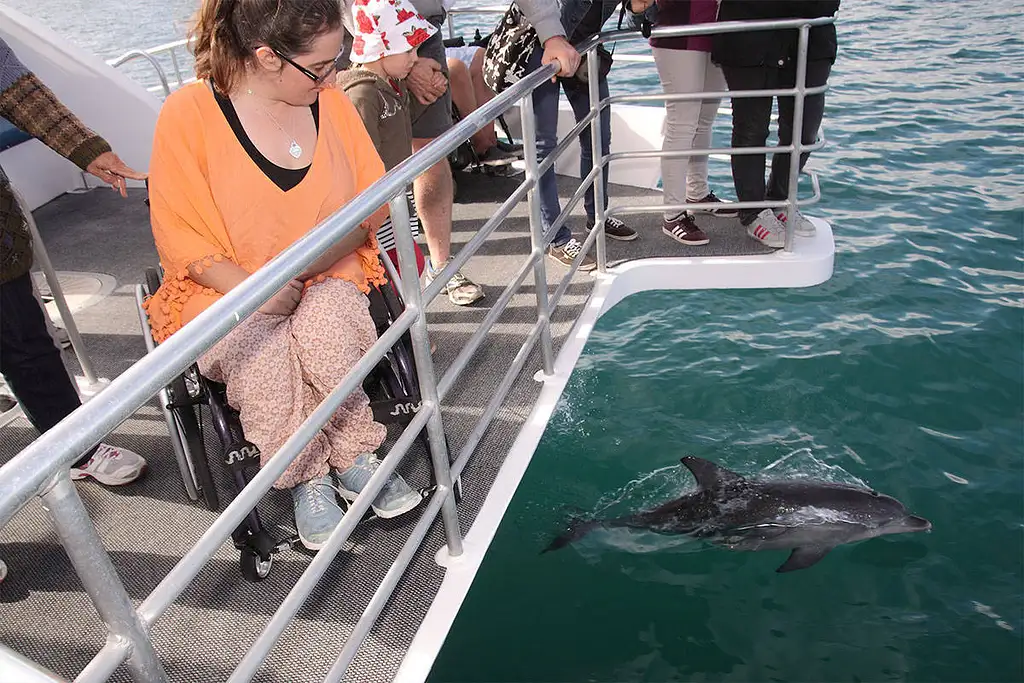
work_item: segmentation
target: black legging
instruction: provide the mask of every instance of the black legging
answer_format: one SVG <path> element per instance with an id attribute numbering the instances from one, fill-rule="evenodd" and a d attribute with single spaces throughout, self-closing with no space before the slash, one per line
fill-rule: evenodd
<path id="1" fill-rule="evenodd" d="M 43 311 L 32 291 L 31 275 L 27 273 L 8 282 L 0 284 L 0 370 L 29 420 L 41 434 L 48 430 L 81 405 L 79 397 L 64 365 L 60 353 L 47 329 Z M 92 449 L 75 464 L 84 464 L 96 449 Z"/>
<path id="2" fill-rule="evenodd" d="M 771 173 L 766 187 L 764 179 L 765 154 L 734 155 L 730 162 L 738 201 L 780 200 L 788 197 L 790 153 L 773 153 Z M 733 124 L 732 147 L 764 147 L 767 139 L 773 98 L 768 97 L 732 98 Z M 733 91 L 794 88 L 796 73 L 795 61 L 789 59 L 785 67 L 722 67 L 729 89 Z M 804 103 L 802 143 L 809 144 L 815 141 L 824 111 L 824 94 L 806 96 Z M 792 143 L 794 103 L 794 97 L 779 97 L 778 137 L 780 146 Z M 828 61 L 812 61 L 807 64 L 807 87 L 816 87 L 826 83 L 832 66 Z M 751 223 L 760 210 L 740 210 L 740 219 L 745 224 Z M 803 152 L 799 163 L 802 170 L 809 156 L 809 152 Z"/>

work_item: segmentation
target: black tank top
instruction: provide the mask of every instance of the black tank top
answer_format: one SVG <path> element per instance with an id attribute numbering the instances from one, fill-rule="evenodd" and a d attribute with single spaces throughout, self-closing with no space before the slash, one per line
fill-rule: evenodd
<path id="1" fill-rule="evenodd" d="M 284 168 L 268 160 L 254 145 L 244 129 L 231 100 L 214 90 L 214 96 L 233 132 L 242 146 L 260 170 L 273 182 L 284 191 L 288 191 L 296 186 L 302 181 L 309 170 L 309 166 L 297 169 Z M 310 107 L 317 133 L 319 132 L 319 101 L 317 100 Z"/>

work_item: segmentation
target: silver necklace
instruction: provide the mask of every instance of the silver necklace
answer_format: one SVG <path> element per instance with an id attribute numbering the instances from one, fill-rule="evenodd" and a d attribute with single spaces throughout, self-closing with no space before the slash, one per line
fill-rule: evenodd
<path id="1" fill-rule="evenodd" d="M 260 105 L 264 112 L 287 138 L 290 138 L 290 143 L 288 151 L 291 156 L 295 159 L 299 159 L 303 153 L 303 149 L 297 142 L 294 137 L 287 132 L 269 110 L 265 106 Z M 253 91 L 249 88 L 246 92 L 250 95 L 253 95 Z"/>

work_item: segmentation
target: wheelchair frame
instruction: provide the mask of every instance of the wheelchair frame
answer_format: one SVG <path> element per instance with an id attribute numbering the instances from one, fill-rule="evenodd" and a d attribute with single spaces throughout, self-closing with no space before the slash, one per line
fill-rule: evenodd
<path id="1" fill-rule="evenodd" d="M 207 406 L 221 449 L 221 461 L 230 473 L 237 492 L 248 483 L 247 472 L 260 466 L 259 448 L 246 440 L 236 411 L 228 404 L 225 387 L 202 376 L 196 363 L 157 394 L 165 419 L 186 494 L 193 500 L 203 499 L 205 506 L 214 512 L 220 509 L 220 501 L 203 436 L 202 406 Z M 407 425 L 415 415 L 421 400 L 410 335 L 406 333 L 364 381 L 374 419 L 378 423 Z M 255 507 L 232 534 L 233 543 L 240 553 L 239 568 L 244 578 L 252 582 L 262 581 L 270 574 L 275 554 L 299 543 L 297 533 L 275 540 Z M 369 310 L 379 336 L 403 312 L 404 305 L 398 292 L 390 283 L 371 291 Z M 147 268 L 144 285 L 137 286 L 140 319 L 148 352 L 155 348 L 146 313 L 141 305 L 162 283 L 158 268 Z M 418 436 L 429 452 L 429 443 L 425 430 Z M 456 501 L 461 497 L 461 482 L 456 482 Z M 433 483 L 423 492 L 424 498 L 435 489 Z"/>

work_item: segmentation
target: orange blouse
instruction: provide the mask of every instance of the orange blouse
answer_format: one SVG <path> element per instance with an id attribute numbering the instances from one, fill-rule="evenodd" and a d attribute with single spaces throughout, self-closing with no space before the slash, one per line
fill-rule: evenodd
<path id="1" fill-rule="evenodd" d="M 188 276 L 189 265 L 199 272 L 202 266 L 227 258 L 251 274 L 340 208 L 383 175 L 384 167 L 356 110 L 343 92 L 329 88 L 319 95 L 319 133 L 311 164 L 302 182 L 285 193 L 259 169 L 237 139 L 205 81 L 180 88 L 166 99 L 157 121 L 150 167 L 151 226 L 166 280 L 146 305 L 154 338 L 161 343 L 223 295 L 202 286 Z M 343 257 L 323 275 L 349 280 L 367 293 L 371 284 L 383 284 L 385 279 L 376 248 L 375 232 L 387 215 L 386 203 L 361 226 L 368 231 L 365 245 Z"/>

